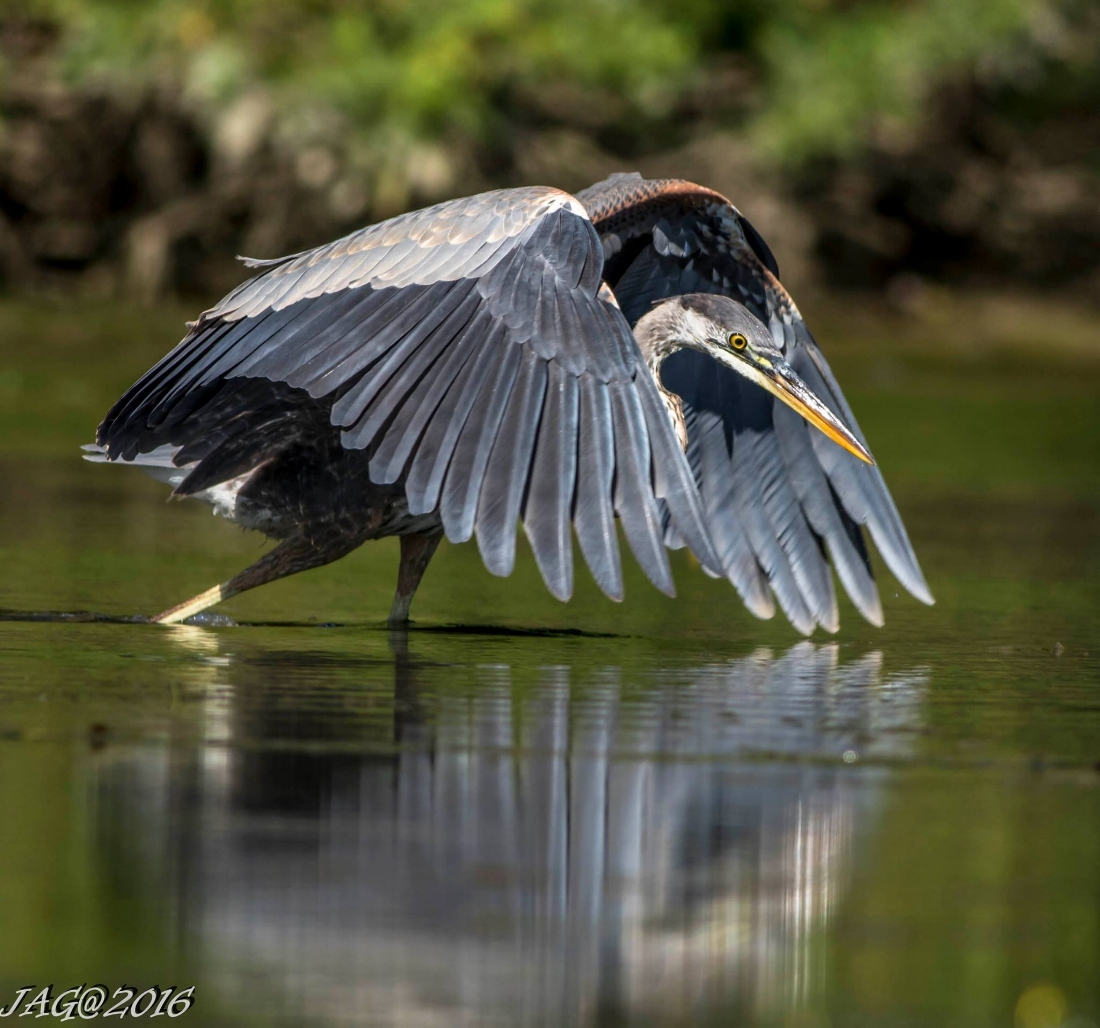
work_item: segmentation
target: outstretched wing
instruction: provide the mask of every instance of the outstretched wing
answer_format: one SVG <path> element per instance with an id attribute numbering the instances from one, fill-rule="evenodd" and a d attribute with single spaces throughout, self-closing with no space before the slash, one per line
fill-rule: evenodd
<path id="1" fill-rule="evenodd" d="M 513 568 L 516 520 L 521 518 L 544 579 L 555 596 L 567 599 L 573 587 L 571 524 L 593 576 L 607 595 L 620 599 L 623 587 L 614 520 L 618 514 L 632 549 L 649 578 L 667 594 L 673 591 L 662 527 L 662 500 L 683 537 L 705 566 L 718 567 L 691 472 L 625 319 L 602 284 L 601 244 L 583 208 L 567 193 L 541 187 L 498 191 L 438 205 L 381 223 L 315 250 L 276 261 L 249 263 L 264 270 L 200 317 L 184 340 L 130 389 L 107 415 L 96 437 L 111 459 L 128 458 L 187 437 L 187 421 L 213 409 L 222 420 L 233 416 L 215 405 L 227 380 L 244 377 L 283 383 L 329 405 L 344 447 L 369 451 L 371 481 L 404 484 L 411 514 L 439 511 L 448 539 L 464 542 L 475 533 L 488 570 L 506 576 Z"/>
<path id="2" fill-rule="evenodd" d="M 794 625 L 807 634 L 818 624 L 833 632 L 838 626 L 837 603 L 826 552 L 858 610 L 873 624 L 882 624 L 882 610 L 861 528 L 865 526 L 894 575 L 923 603 L 933 602 L 904 527 L 878 467 L 866 465 L 811 428 L 793 412 L 755 385 L 697 352 L 683 349 L 668 359 L 662 369 L 663 383 L 683 399 L 689 438 L 688 453 L 704 502 L 708 522 L 724 571 L 754 613 L 765 618 L 775 613 L 768 585 Z M 725 197 L 683 180 L 645 180 L 636 175 L 616 175 L 578 194 L 603 240 L 606 278 L 631 325 L 661 298 L 695 292 L 721 293 L 739 301 L 764 322 L 796 371 L 864 443 L 865 439 L 823 355 L 779 279 L 777 262 L 761 236 Z"/>

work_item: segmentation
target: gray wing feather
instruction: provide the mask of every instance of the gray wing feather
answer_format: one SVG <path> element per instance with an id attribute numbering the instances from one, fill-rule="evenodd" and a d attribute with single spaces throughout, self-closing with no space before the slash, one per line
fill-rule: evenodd
<path id="1" fill-rule="evenodd" d="M 249 355 L 287 323 L 294 319 L 295 311 L 272 311 L 256 323 L 251 332 L 231 331 L 212 339 L 203 339 L 180 364 L 178 371 L 166 377 L 162 385 L 152 383 L 148 397 L 143 402 L 143 406 L 151 407 L 147 414 L 147 426 L 155 428 L 170 420 L 175 404 L 203 380 L 210 368 L 226 364 L 230 367 L 239 361 L 242 353 Z"/>
<path id="2" fill-rule="evenodd" d="M 548 365 L 548 381 L 528 490 L 523 511 L 523 524 L 538 566 L 550 593 L 565 601 L 572 595 L 573 582 L 571 519 L 576 476 L 578 425 L 578 379 L 552 360 Z"/>
<path id="3" fill-rule="evenodd" d="M 756 432 L 745 432 L 738 436 L 733 453 L 732 472 L 734 483 L 734 511 L 743 526 L 754 553 L 787 617 L 798 631 L 808 635 L 813 631 L 816 621 L 801 592 L 786 554 L 777 538 L 766 507 L 767 501 L 764 483 L 768 476 L 767 456 L 756 443 Z"/>
<path id="4" fill-rule="evenodd" d="M 814 450 L 848 513 L 858 524 L 865 525 L 890 569 L 909 592 L 924 603 L 933 604 L 934 600 L 921 571 L 907 534 L 878 466 L 870 466 L 858 461 L 834 444 L 825 447 L 811 437 Z M 860 441 L 865 443 L 865 438 L 824 357 L 807 331 L 795 349 L 792 366 L 836 413 L 843 418 Z"/>
<path id="5" fill-rule="evenodd" d="M 790 474 L 790 480 L 809 523 L 816 535 L 825 541 L 833 564 L 847 592 L 864 617 L 877 627 L 883 625 L 883 612 L 873 577 L 863 555 L 858 552 L 840 516 L 835 497 L 813 447 L 810 429 L 802 418 L 787 408 L 778 405 L 774 411 L 775 427 L 782 455 Z"/>
<path id="6" fill-rule="evenodd" d="M 625 534 L 639 564 L 656 587 L 667 595 L 676 596 L 664 544 L 662 518 L 650 485 L 650 455 L 643 417 L 636 394 L 620 383 L 612 382 L 609 388 L 613 420 L 616 461 L 614 504 Z"/>
<path id="7" fill-rule="evenodd" d="M 640 374 L 635 381 L 637 394 L 649 433 L 651 443 L 655 496 L 662 500 L 667 507 L 679 536 L 699 558 L 705 568 L 716 569 L 719 563 L 708 536 L 702 527 L 705 523 L 705 512 L 690 469 L 679 450 L 679 443 L 671 434 L 652 430 L 659 422 L 667 421 L 668 416 L 659 397 L 656 384 L 648 374 Z"/>
<path id="8" fill-rule="evenodd" d="M 254 363 L 258 354 L 265 354 L 270 348 L 278 346 L 278 340 L 283 336 L 300 337 L 303 332 L 308 333 L 313 312 L 296 307 L 270 311 L 256 330 L 238 340 L 231 340 L 227 337 L 218 347 L 212 349 L 201 362 L 196 362 L 189 377 L 177 385 L 176 389 L 167 398 L 168 405 L 185 391 L 197 385 L 207 385 L 228 374 L 242 374 L 237 369 Z"/>
<path id="9" fill-rule="evenodd" d="M 516 527 L 527 481 L 547 383 L 547 364 L 533 350 L 525 349 L 518 378 L 494 444 L 485 475 L 482 499 L 477 509 L 476 527 L 479 549 L 486 567 L 491 573 L 506 577 L 513 571 L 515 556 Z"/>
<path id="10" fill-rule="evenodd" d="M 460 436 L 475 405 L 483 391 L 488 394 L 492 379 L 499 369 L 499 347 L 508 343 L 504 326 L 496 325 L 490 333 L 481 352 L 465 366 L 446 395 L 446 401 L 432 417 L 421 444 L 412 462 L 406 482 L 406 493 L 412 514 L 430 513 L 439 503 L 444 480 Z"/>
<path id="11" fill-rule="evenodd" d="M 480 391 L 478 398 L 458 437 L 442 491 L 440 510 L 445 532 L 449 541 L 455 543 L 468 541 L 473 532 L 482 480 L 497 432 L 518 374 L 522 353 L 521 348 L 505 344 L 502 356 L 491 378 Z"/>
<path id="12" fill-rule="evenodd" d="M 190 347 L 179 346 L 168 354 L 143 376 L 139 383 L 126 394 L 126 402 L 119 405 L 118 417 L 125 418 L 141 408 L 150 397 L 163 394 L 174 387 L 183 375 L 210 350 L 222 344 L 226 336 L 239 336 L 243 334 L 239 326 L 226 323 L 219 323 L 208 328 L 201 341 Z M 233 345 L 236 339 L 229 339 L 227 345 Z"/>
<path id="13" fill-rule="evenodd" d="M 829 569 L 817 540 L 811 532 L 801 505 L 791 484 L 789 470 L 783 459 L 775 431 L 748 434 L 761 483 L 764 505 L 775 539 L 786 556 L 794 580 L 808 609 L 816 622 L 830 632 L 838 631 L 839 619 L 835 591 Z M 739 436 L 734 446 L 740 446 L 744 437 Z"/>
<path id="14" fill-rule="evenodd" d="M 331 308 L 326 310 L 322 304 L 313 307 L 313 318 L 309 321 L 294 321 L 285 326 L 268 339 L 265 344 L 250 357 L 234 365 L 233 374 L 249 377 L 265 377 L 282 382 L 301 370 L 303 363 L 301 351 L 301 336 L 315 326 L 311 341 L 314 352 L 322 352 L 327 340 L 341 338 L 357 324 L 374 315 L 388 297 L 384 294 L 349 291 L 335 296 Z"/>
<path id="15" fill-rule="evenodd" d="M 335 355 L 340 358 L 319 374 L 309 392 L 324 395 L 361 376 L 364 371 L 377 362 L 388 369 L 399 365 L 413 349 L 438 328 L 463 301 L 471 288 L 470 282 L 457 281 L 442 289 L 433 287 L 429 291 L 432 303 L 428 304 L 415 304 L 403 310 L 379 331 L 373 333 L 350 353 Z M 358 382 L 333 408 L 333 423 L 349 427 L 361 414 L 363 408 L 356 403 L 360 390 L 370 390 L 377 376 L 373 374 Z"/>
<path id="16" fill-rule="evenodd" d="M 434 374 L 425 376 L 402 406 L 371 459 L 370 474 L 372 481 L 389 485 L 398 481 L 432 418 L 441 407 L 453 384 L 479 350 L 477 345 L 454 345 L 441 359 L 441 365 Z M 488 339 L 492 329 L 491 321 L 482 311 L 465 328 L 465 334 L 476 339 Z"/>
<path id="17" fill-rule="evenodd" d="M 411 388 L 470 322 L 479 307 L 479 298 L 471 289 L 456 304 L 443 306 L 430 318 L 410 332 L 399 344 L 392 347 L 373 369 L 371 374 L 362 378 L 332 407 L 332 422 L 349 428 L 344 437 L 345 444 L 352 448 L 365 448 L 375 437 Z"/>
<path id="18" fill-rule="evenodd" d="M 453 286 L 453 283 L 438 283 L 432 286 L 405 290 L 351 291 L 346 295 L 364 295 L 364 303 L 341 316 L 310 340 L 308 353 L 299 352 L 300 365 L 286 374 L 286 380 L 289 385 L 307 390 L 312 397 L 319 398 L 336 389 L 339 378 L 331 374 L 333 370 L 377 334 L 387 331 L 392 323 L 411 308 L 432 307 L 441 302 Z"/>
<path id="19" fill-rule="evenodd" d="M 573 518 L 580 548 L 595 580 L 605 594 L 618 601 L 623 598 L 623 584 L 614 513 L 611 499 L 615 465 L 614 438 L 610 399 L 606 384 L 588 373 L 580 377 L 579 445 L 576 496 Z"/>
<path id="20" fill-rule="evenodd" d="M 775 605 L 766 580 L 762 574 L 739 518 L 730 516 L 730 512 L 736 510 L 733 474 L 722 421 L 719 415 L 708 411 L 687 411 L 686 417 L 689 440 L 689 458 L 700 487 L 706 515 L 722 571 L 738 591 L 749 610 L 758 617 L 767 619 L 775 615 Z"/>
<path id="21" fill-rule="evenodd" d="M 408 395 L 423 378 L 431 375 L 432 368 L 454 342 L 454 335 L 441 331 L 420 344 L 402 364 L 386 377 L 382 385 L 376 387 L 368 402 L 359 397 L 364 412 L 359 421 L 344 433 L 344 444 L 351 448 L 368 448 L 374 439 L 384 437 L 384 430 L 397 411 L 404 409 Z M 472 316 L 475 303 L 465 302 L 450 316 L 449 321 L 466 322 Z M 384 378 L 380 372 L 377 378 Z"/>

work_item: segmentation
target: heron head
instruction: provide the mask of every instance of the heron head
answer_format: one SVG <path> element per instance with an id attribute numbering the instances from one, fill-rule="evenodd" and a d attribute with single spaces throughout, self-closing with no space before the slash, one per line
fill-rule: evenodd
<path id="1" fill-rule="evenodd" d="M 677 343 L 708 354 L 718 362 L 760 386 L 791 408 L 828 437 L 866 463 L 874 464 L 871 454 L 842 421 L 798 375 L 775 344 L 768 328 L 741 304 L 727 297 L 709 294 L 688 294 L 669 301 L 664 306 L 677 304 L 680 309 L 675 316 Z"/>

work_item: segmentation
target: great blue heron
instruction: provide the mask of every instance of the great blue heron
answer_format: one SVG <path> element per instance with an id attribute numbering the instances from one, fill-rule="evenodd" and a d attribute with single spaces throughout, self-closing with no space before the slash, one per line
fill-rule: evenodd
<path id="1" fill-rule="evenodd" d="M 597 584 L 613 600 L 624 595 L 615 518 L 646 575 L 663 593 L 674 594 L 666 549 L 687 545 L 710 574 L 729 578 L 754 615 L 770 617 L 776 599 L 799 631 L 839 627 L 836 597 L 825 551 L 862 615 L 880 625 L 882 613 L 861 529 L 866 525 L 891 569 L 917 599 L 933 602 L 899 516 L 835 379 L 778 277 L 777 263 L 761 237 L 726 198 L 690 182 L 616 175 L 576 195 L 543 186 L 495 191 L 405 214 L 310 251 L 274 260 L 246 260 L 259 273 L 200 316 L 181 343 L 123 395 L 101 423 L 88 459 L 136 465 L 175 486 L 175 496 L 200 496 L 231 520 L 280 540 L 277 546 L 235 577 L 152 619 L 174 623 L 247 589 L 339 558 L 373 537 L 400 536 L 401 562 L 390 623 L 406 623 L 413 595 L 442 535 L 461 543 L 475 534 L 488 571 L 507 576 L 514 566 L 516 521 L 522 521 L 545 584 L 556 597 L 568 600 L 573 587 L 572 531 Z"/>

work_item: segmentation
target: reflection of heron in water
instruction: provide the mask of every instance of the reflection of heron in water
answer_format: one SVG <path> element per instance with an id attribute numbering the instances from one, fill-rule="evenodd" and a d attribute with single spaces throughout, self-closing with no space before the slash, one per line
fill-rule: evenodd
<path id="1" fill-rule="evenodd" d="M 234 639 L 235 657 L 207 667 L 218 706 L 211 710 L 210 743 L 183 744 L 186 749 L 114 763 L 93 808 L 167 826 L 148 835 L 170 839 L 154 879 L 167 875 L 205 972 L 225 997 L 265 994 L 287 1016 L 342 1023 L 582 1023 L 617 1010 L 647 1020 L 684 1015 L 714 1005 L 770 1018 L 810 1003 L 824 983 L 818 939 L 845 887 L 855 842 L 868 829 L 881 777 L 876 769 L 843 768 L 838 756 L 850 747 L 897 756 L 917 728 L 923 679 L 883 676 L 877 652 L 841 665 L 836 648 L 801 645 L 776 658 L 767 650 L 695 667 L 597 668 L 487 666 L 475 642 L 467 659 L 450 647 L 446 666 L 401 653 L 390 667 L 286 652 L 249 657 Z M 99 835 L 113 846 L 133 846 L 132 824 L 119 823 Z M 127 796 L 128 810 L 110 802 L 115 789 Z M 378 709 L 393 711 L 387 724 L 375 719 Z"/>
<path id="2" fill-rule="evenodd" d="M 399 535 L 402 564 L 390 622 L 404 624 L 416 589 L 443 533 L 454 543 L 476 537 L 487 569 L 504 576 L 514 568 L 516 521 L 521 520 L 546 585 L 561 600 L 573 593 L 573 533 L 595 581 L 610 598 L 624 594 L 616 519 L 646 576 L 668 595 L 674 590 L 665 547 L 689 546 L 709 573 L 728 578 L 757 617 L 774 615 L 773 594 L 799 631 L 838 627 L 837 600 L 825 552 L 859 610 L 875 625 L 883 622 L 861 526 L 866 526 L 891 569 L 914 596 L 932 602 L 899 516 L 838 385 L 779 277 L 775 259 L 758 233 L 723 196 L 693 183 L 618 175 L 577 195 L 540 187 L 496 191 L 407 214 L 310 251 L 278 260 L 249 262 L 259 273 L 201 316 L 184 340 L 122 396 L 101 424 L 89 459 L 136 463 L 174 485 L 177 496 L 202 496 L 228 517 L 281 541 L 278 546 L 235 577 L 156 617 L 176 622 L 246 589 L 338 559 L 370 538 Z"/>

